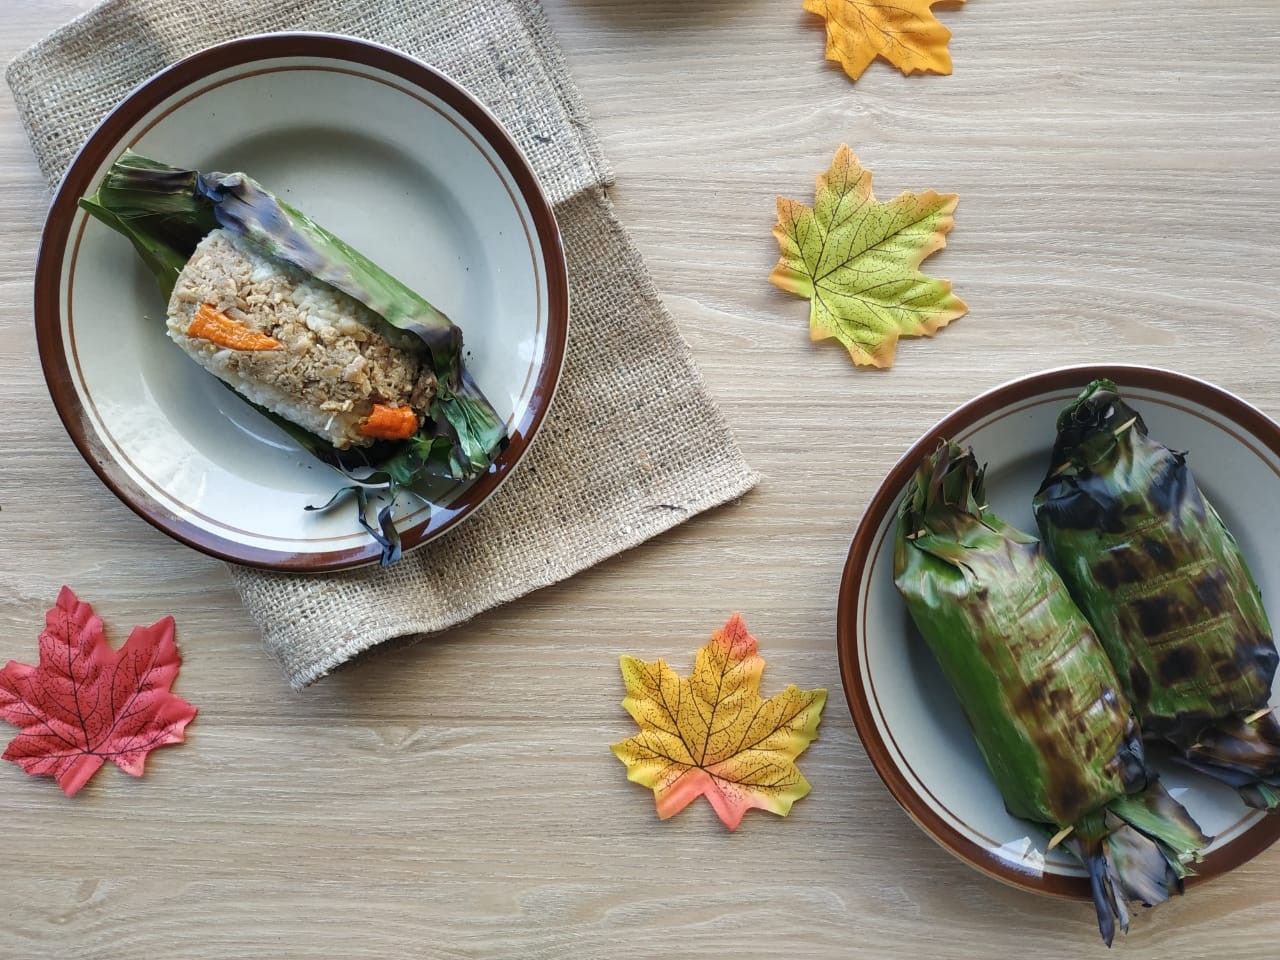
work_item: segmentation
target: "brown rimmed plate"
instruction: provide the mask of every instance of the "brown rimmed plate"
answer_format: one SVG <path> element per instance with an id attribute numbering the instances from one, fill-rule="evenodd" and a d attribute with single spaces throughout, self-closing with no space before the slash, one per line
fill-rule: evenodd
<path id="1" fill-rule="evenodd" d="M 1256 507 L 1280 499 L 1280 426 L 1242 400 L 1198 379 L 1172 372 L 1136 366 L 1098 365 L 1052 370 L 1006 384 L 965 403 L 917 441 L 883 481 L 857 528 L 843 575 L 838 614 L 838 644 L 843 683 L 856 726 L 874 766 L 896 800 L 926 833 L 954 855 L 1000 881 L 1041 893 L 1089 900 L 1089 884 L 1083 868 L 1062 847 L 1046 852 L 1045 838 L 1034 826 L 1009 816 L 978 752 L 958 704 L 893 587 L 893 523 L 898 502 L 912 473 L 943 437 L 972 446 L 980 462 L 987 462 L 987 491 L 991 508 L 1022 529 L 1035 532 L 1031 501 L 1048 465 L 1058 412 L 1093 378 L 1114 379 L 1161 442 L 1187 452 L 1198 482 L 1239 540 L 1265 598 L 1280 597 L 1280 516 Z M 1230 789 L 1152 754 L 1165 784 L 1216 840 L 1196 868 L 1198 881 L 1218 876 L 1253 857 L 1280 838 L 1280 817 L 1248 809 Z"/>
<path id="2" fill-rule="evenodd" d="M 55 405 L 74 442 L 101 480 L 137 513 L 172 537 L 215 556 L 251 566 L 294 571 L 335 570 L 377 561 L 381 550 L 358 525 L 353 508 L 310 514 L 303 507 L 328 500 L 343 480 L 196 366 L 165 336 L 165 305 L 128 242 L 76 207 L 126 147 L 172 164 L 206 170 L 243 170 L 339 235 L 449 314 L 465 331 L 467 364 L 507 425 L 512 441 L 489 473 L 430 507 L 402 496 L 395 517 L 405 550 L 422 545 L 464 519 L 494 492 L 521 459 L 549 408 L 562 365 L 568 329 L 568 281 L 560 237 L 552 210 L 523 154 L 493 116 L 463 89 L 429 66 L 386 47 L 346 37 L 295 33 L 249 37 L 205 50 L 170 67 L 136 89 L 90 136 L 58 188 L 44 232 L 36 271 L 35 320 L 42 365 Z"/>

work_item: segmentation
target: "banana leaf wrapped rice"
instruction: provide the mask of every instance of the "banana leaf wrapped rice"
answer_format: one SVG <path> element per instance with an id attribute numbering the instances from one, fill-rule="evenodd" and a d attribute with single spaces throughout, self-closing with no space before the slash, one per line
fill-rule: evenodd
<path id="1" fill-rule="evenodd" d="M 986 508 L 983 473 L 972 454 L 953 443 L 945 443 L 919 467 L 898 512 L 895 548 L 895 585 L 959 700 L 985 762 L 1010 814 L 1040 824 L 1049 835 L 1067 832 L 1065 843 L 1087 867 L 1101 934 L 1109 945 L 1117 925 L 1127 930 L 1129 900 L 1155 905 L 1180 888 L 1190 859 L 1209 841 L 1184 809 L 1166 793 L 1145 761 L 1140 729 L 1106 653 L 1034 538 L 1016 529 Z"/>
<path id="2" fill-rule="evenodd" d="M 1150 437 L 1145 423 L 1109 380 L 1096 380 L 1059 415 L 1052 463 L 1034 502 L 1037 522 L 1050 556 L 1107 649 L 1147 736 L 1167 741 L 1184 762 L 1236 788 L 1248 805 L 1276 810 L 1280 796 L 1280 725 L 1267 709 L 1278 656 L 1260 594 L 1234 536 L 1199 489 L 1183 452 L 1173 451 Z"/>
<path id="3" fill-rule="evenodd" d="M 242 173 L 202 173 L 170 166 L 127 151 L 109 169 L 95 194 L 79 201 L 88 212 L 127 237 L 155 278 L 167 305 L 167 333 L 189 356 L 289 432 L 307 450 L 344 472 L 350 479 L 321 510 L 354 495 L 360 523 L 381 546 L 384 565 L 398 558 L 400 546 L 392 515 L 396 493 L 405 489 L 428 500 L 444 481 L 467 481 L 485 472 L 507 442 L 505 426 L 463 365 L 461 331 L 448 317 L 351 247 Z M 389 494 L 375 527 L 365 517 L 371 491 Z"/>

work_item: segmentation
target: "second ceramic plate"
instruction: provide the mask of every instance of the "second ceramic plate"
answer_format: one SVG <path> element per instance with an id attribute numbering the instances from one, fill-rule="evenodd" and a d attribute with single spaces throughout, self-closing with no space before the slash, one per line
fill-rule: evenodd
<path id="1" fill-rule="evenodd" d="M 943 437 L 972 446 L 979 461 L 987 463 L 987 498 L 994 511 L 1027 532 L 1036 531 L 1031 504 L 1049 463 L 1058 412 L 1093 378 L 1111 377 L 1143 417 L 1154 439 L 1189 453 L 1188 461 L 1200 485 L 1238 539 L 1266 600 L 1280 598 L 1280 515 L 1257 507 L 1280 500 L 1280 427 L 1248 404 L 1202 381 L 1176 373 L 1140 367 L 1092 366 L 1055 370 L 1014 382 L 966 403 L 922 437 L 887 476 L 858 526 L 844 573 L 839 604 L 838 637 L 842 676 L 857 729 L 876 769 L 902 807 L 935 840 L 958 857 L 997 879 L 1037 892 L 1088 899 L 1089 883 L 1083 867 L 1063 848 L 1047 851 L 1044 836 L 1029 824 L 1009 815 L 986 769 L 956 699 L 910 619 L 893 583 L 893 530 L 897 504 L 912 473 Z M 1177 765 L 1155 761 L 1165 784 L 1215 840 L 1196 870 L 1201 879 L 1219 875 L 1257 854 L 1280 837 L 1280 818 L 1246 808 L 1232 790 Z"/>

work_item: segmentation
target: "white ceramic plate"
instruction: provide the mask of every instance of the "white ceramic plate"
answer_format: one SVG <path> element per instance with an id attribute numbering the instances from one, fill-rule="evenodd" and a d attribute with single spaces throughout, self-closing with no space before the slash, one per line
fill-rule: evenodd
<path id="1" fill-rule="evenodd" d="M 987 463 L 987 497 L 994 511 L 1025 531 L 1036 532 L 1031 503 L 1049 463 L 1058 412 L 1093 378 L 1110 377 L 1144 418 L 1154 439 L 1189 452 L 1189 463 L 1202 489 L 1236 536 L 1275 618 L 1280 588 L 1280 514 L 1256 508 L 1280 499 L 1280 427 L 1243 401 L 1201 381 L 1178 374 L 1143 367 L 1095 366 L 1054 370 L 1009 384 L 966 403 L 917 442 L 883 482 L 857 529 L 844 575 L 838 622 L 842 676 L 857 728 L 875 767 L 897 800 L 925 831 L 955 855 L 1002 881 L 1040 892 L 1089 899 L 1089 887 L 1084 868 L 1062 847 L 1049 852 L 1038 829 L 1009 815 L 985 767 L 956 700 L 893 586 L 893 520 L 908 479 L 943 437 L 972 446 L 979 461 Z M 1162 761 L 1152 752 L 1164 783 L 1215 840 L 1197 869 L 1199 880 L 1218 875 L 1251 858 L 1280 837 L 1280 818 L 1249 809 L 1226 787 L 1175 764 Z"/>
<path id="2" fill-rule="evenodd" d="M 405 549 L 425 543 L 462 519 L 492 493 L 522 456 L 548 409 L 563 360 L 568 312 L 565 264 L 554 216 L 522 154 L 493 117 L 462 89 L 428 66 L 389 49 L 349 38 L 309 34 L 278 34 L 236 40 L 183 60 L 138 88 L 95 131 L 64 177 L 49 215 L 36 272 L 36 324 L 41 356 L 51 393 L 67 428 L 90 465 L 124 502 L 162 530 L 208 553 L 245 564 L 288 570 L 332 570 L 377 560 L 380 550 L 356 522 L 354 508 L 311 514 L 302 508 L 328 499 L 342 480 L 191 361 L 164 335 L 165 304 L 128 241 L 75 207 L 125 147 L 174 165 L 209 171 L 243 170 L 329 228 L 443 310 L 464 330 L 468 368 L 508 425 L 512 443 L 487 475 L 448 494 L 434 510 L 403 496 L 396 518 Z"/>

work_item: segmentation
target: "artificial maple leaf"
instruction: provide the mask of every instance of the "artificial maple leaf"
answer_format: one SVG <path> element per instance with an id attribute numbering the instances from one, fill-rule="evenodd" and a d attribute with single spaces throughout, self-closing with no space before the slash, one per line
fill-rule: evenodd
<path id="1" fill-rule="evenodd" d="M 785 817 L 794 801 L 808 794 L 810 786 L 793 762 L 815 737 L 827 691 L 802 691 L 793 685 L 766 702 L 758 695 L 764 661 L 757 653 L 757 641 L 748 633 L 741 617 L 735 613 L 697 654 L 692 678 L 680 678 L 661 660 L 651 663 L 624 655 L 620 662 L 628 694 L 622 703 L 643 732 L 610 748 L 628 768 L 628 779 L 654 789 L 658 815 L 666 820 L 699 796 L 704 794 L 728 829 L 736 829 L 747 809 L 762 808 Z"/>
<path id="2" fill-rule="evenodd" d="M 877 55 L 897 67 L 907 76 L 915 72 L 952 73 L 952 64 L 946 45 L 952 33 L 934 17 L 931 7 L 940 2 L 963 2 L 963 0 L 804 0 L 804 9 L 826 18 L 826 59 L 840 63 L 851 78 L 857 79 Z"/>
<path id="3" fill-rule="evenodd" d="M 818 177 L 814 208 L 782 197 L 777 198 L 778 223 L 772 228 L 782 253 L 769 279 L 777 286 L 811 300 L 810 333 L 812 341 L 833 337 L 847 348 L 855 364 L 883 367 L 892 366 L 899 336 L 928 336 L 968 311 L 966 305 L 951 292 L 951 282 L 924 276 L 917 268 L 928 255 L 945 246 L 945 235 L 950 231 L 958 198 L 955 194 L 940 195 L 931 190 L 918 195 L 905 192 L 887 203 L 876 202 L 871 189 L 872 174 L 862 168 L 848 145 L 841 145 L 828 172 Z"/>
<path id="4" fill-rule="evenodd" d="M 108 758 L 132 776 L 142 776 L 147 753 L 160 746 L 184 740 L 184 729 L 195 716 L 196 708 L 169 690 L 182 663 L 174 639 L 174 619 L 168 616 L 149 627 L 136 627 L 118 653 L 105 640 L 102 621 L 64 585 L 53 608 L 46 613 L 46 628 L 39 636 L 39 666 L 10 661 L 0 672 L 0 717 L 23 730 L 7 747 L 2 758 L 18 763 L 27 774 L 53 776 L 68 797 L 78 791 Z"/>

